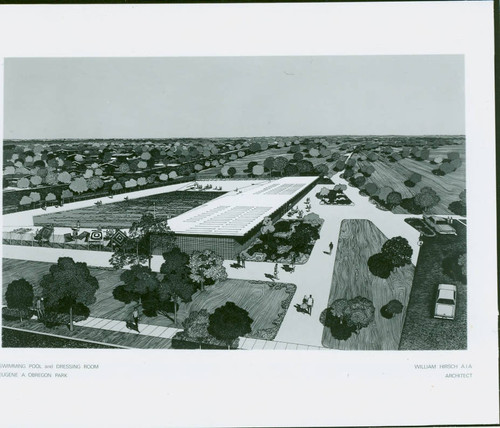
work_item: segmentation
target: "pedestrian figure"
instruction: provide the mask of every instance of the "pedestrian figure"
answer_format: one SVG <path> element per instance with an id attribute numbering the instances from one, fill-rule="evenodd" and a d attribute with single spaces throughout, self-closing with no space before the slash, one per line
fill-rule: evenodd
<path id="1" fill-rule="evenodd" d="M 241 266 L 241 258 L 240 254 L 238 254 L 236 260 L 237 260 L 237 264 Z"/>
<path id="2" fill-rule="evenodd" d="M 245 267 L 245 262 L 246 258 L 244 254 L 241 254 L 240 256 L 240 260 L 242 267 Z"/>
<path id="3" fill-rule="evenodd" d="M 42 301 L 40 297 L 38 297 L 36 301 L 36 308 L 37 316 L 38 320 L 41 320 L 43 316 L 42 305 L 43 305 Z"/>
<path id="4" fill-rule="evenodd" d="M 307 297 L 305 294 L 302 300 L 301 309 L 304 313 L 308 313 L 308 310 Z"/>
<path id="5" fill-rule="evenodd" d="M 278 264 L 276 263 L 274 267 L 274 276 L 277 280 L 278 278 Z"/>
<path id="6" fill-rule="evenodd" d="M 331 255 L 333 248 L 333 244 L 331 241 L 329 244 L 329 252 Z"/>
<path id="7" fill-rule="evenodd" d="M 309 315 L 313 314 L 312 313 L 312 308 L 314 304 L 314 300 L 311 294 L 307 300 L 307 307 Z"/>
<path id="8" fill-rule="evenodd" d="M 138 320 L 139 322 L 139 314 L 137 308 L 138 307 L 135 307 L 133 313 L 133 318 L 136 329 L 139 333 Z"/>

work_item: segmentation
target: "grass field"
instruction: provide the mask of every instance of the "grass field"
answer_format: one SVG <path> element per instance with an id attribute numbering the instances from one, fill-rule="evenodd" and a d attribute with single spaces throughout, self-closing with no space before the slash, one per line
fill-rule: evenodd
<path id="1" fill-rule="evenodd" d="M 161 194 L 107 204 L 99 206 L 94 205 L 89 207 L 37 216 L 33 217 L 34 225 L 41 225 L 52 224 L 59 227 L 75 227 L 78 220 L 81 227 L 94 228 L 100 226 L 104 228 L 129 228 L 134 221 L 139 221 L 143 213 L 155 211 L 159 219 L 166 219 L 177 216 L 224 194 L 223 192 L 170 192 Z"/>
<path id="2" fill-rule="evenodd" d="M 439 155 L 445 157 L 448 152 L 458 152 L 462 161 L 462 165 L 454 172 L 439 177 L 431 172 L 438 167 L 428 161 L 419 161 L 409 158 L 404 158 L 397 162 L 391 162 L 385 157 L 373 162 L 366 161 L 362 163 L 374 165 L 375 171 L 366 181 L 376 183 L 379 187 L 389 186 L 401 194 L 403 198 L 410 198 L 419 192 L 421 188 L 427 186 L 433 188 L 441 199 L 440 202 L 429 210 L 429 214 L 454 214 L 447 208 L 450 203 L 459 200 L 458 196 L 465 188 L 465 173 L 466 169 L 465 160 L 465 145 L 455 145 L 451 146 L 444 146 L 430 150 L 430 160 Z M 414 188 L 407 187 L 404 183 L 414 171 L 422 175 L 422 179 Z M 393 213 L 406 213 L 408 212 L 399 206 L 393 209 Z"/>
<path id="3" fill-rule="evenodd" d="M 177 327 L 181 327 L 182 322 L 193 310 L 206 309 L 210 312 L 230 301 L 247 310 L 254 321 L 249 337 L 258 338 L 268 337 L 271 331 L 264 331 L 272 328 L 275 337 L 293 294 L 287 293 L 285 284 L 262 281 L 256 281 L 229 279 L 213 286 L 206 287 L 205 291 L 199 291 L 193 295 L 192 301 L 186 304 L 182 303 L 178 312 L 178 323 Z M 130 319 L 133 311 L 134 303 L 125 304 L 115 299 L 112 294 L 113 289 L 121 283 L 120 278 L 121 270 L 103 269 L 90 267 L 90 273 L 98 279 L 99 288 L 96 294 L 96 302 L 90 306 L 91 316 L 95 317 L 125 321 Z M 49 271 L 50 263 L 8 259 L 3 259 L 3 294 L 7 285 L 15 279 L 24 278 L 32 284 L 36 294 L 41 292 L 38 284 L 42 276 Z M 142 317 L 140 322 L 146 324 L 173 327 L 174 323 L 169 318 L 160 315 L 155 317 Z M 284 308 L 281 303 L 287 299 L 288 305 Z M 296 286 L 289 284 L 294 291 Z"/>
<path id="4" fill-rule="evenodd" d="M 21 321 L 7 321 L 3 320 L 3 326 L 23 329 L 41 333 L 52 334 L 66 337 L 69 339 L 77 339 L 95 341 L 105 344 L 109 344 L 110 348 L 114 345 L 125 347 L 145 349 L 171 349 L 171 340 L 167 339 L 129 333 L 95 329 L 91 328 L 77 326 L 72 333 L 66 326 L 59 326 L 49 329 L 39 322 L 30 320 Z M 2 347 L 44 347 L 69 348 L 80 347 L 97 348 L 106 347 L 90 343 L 86 346 L 82 346 L 83 342 L 67 340 L 63 339 L 35 334 L 31 337 L 24 337 L 7 333 L 12 331 L 4 328 L 2 331 L 2 340 L 7 336 L 7 344 L 2 343 Z M 16 330 L 15 333 L 21 333 Z"/>
<path id="5" fill-rule="evenodd" d="M 447 235 L 440 235 L 430 238 L 423 238 L 424 243 L 421 248 L 418 259 L 408 307 L 400 345 L 401 350 L 452 350 L 467 349 L 467 286 L 452 279 L 443 272 L 442 265 L 444 258 L 457 252 L 462 253 L 466 251 L 466 227 L 455 221 L 454 226 L 457 231 L 457 236 Z M 457 284 L 457 304 L 455 320 L 445 320 L 433 318 L 437 287 L 441 283 Z"/>
<path id="6" fill-rule="evenodd" d="M 364 297 L 372 301 L 375 307 L 375 320 L 368 326 L 344 341 L 333 338 L 329 328 L 324 328 L 322 340 L 323 347 L 346 350 L 394 350 L 398 349 L 407 303 L 409 298 L 414 269 L 413 265 L 408 265 L 395 269 L 388 279 L 383 279 L 375 276 L 368 270 L 367 261 L 370 256 L 379 252 L 383 244 L 387 239 L 373 223 L 367 220 L 343 220 L 341 225 L 334 270 L 332 277 L 329 305 L 335 300 L 342 298 L 351 299 L 358 296 Z M 396 315 L 391 319 L 382 318 L 379 309 L 393 299 L 399 300 L 404 306 L 403 313 Z"/>

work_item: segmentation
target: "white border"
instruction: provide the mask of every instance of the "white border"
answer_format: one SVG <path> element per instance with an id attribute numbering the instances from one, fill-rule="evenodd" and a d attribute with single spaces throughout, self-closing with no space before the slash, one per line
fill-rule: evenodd
<path id="1" fill-rule="evenodd" d="M 469 351 L 452 352 L 235 352 L 231 353 L 142 351 L 0 350 L 0 362 L 97 362 L 102 366 L 95 376 L 85 372 L 75 373 L 70 380 L 19 382 L 1 378 L 2 403 L 0 417 L 1 426 L 132 426 L 296 426 L 337 425 L 477 424 L 498 422 L 496 251 L 493 42 L 493 2 L 417 2 L 409 3 L 225 5 L 110 5 L 88 6 L 0 6 L 0 57 L 49 56 L 164 56 L 461 54 L 465 55 L 469 261 Z M 412 364 L 467 363 L 473 364 L 473 378 L 464 381 L 444 379 L 440 371 L 415 371 Z"/>

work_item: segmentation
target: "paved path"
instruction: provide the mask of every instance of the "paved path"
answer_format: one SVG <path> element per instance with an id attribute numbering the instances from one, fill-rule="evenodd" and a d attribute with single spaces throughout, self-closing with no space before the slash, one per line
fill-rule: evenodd
<path id="1" fill-rule="evenodd" d="M 127 327 L 125 321 L 112 320 L 108 319 L 92 317 L 89 317 L 85 320 L 73 323 L 79 326 L 111 331 L 124 332 L 134 334 L 139 334 L 149 336 L 170 339 L 178 332 L 183 330 L 181 329 L 139 323 L 139 332 L 138 332 Z"/>
<path id="2" fill-rule="evenodd" d="M 139 323 L 139 332 L 128 328 L 125 321 L 120 321 L 93 317 L 89 317 L 83 321 L 73 323 L 79 326 L 104 330 L 121 332 L 133 334 L 137 334 L 154 337 L 170 339 L 178 332 L 183 330 L 175 328 Z M 325 350 L 326 348 L 298 344 L 264 340 L 241 337 L 240 339 L 239 348 L 246 350 Z"/>

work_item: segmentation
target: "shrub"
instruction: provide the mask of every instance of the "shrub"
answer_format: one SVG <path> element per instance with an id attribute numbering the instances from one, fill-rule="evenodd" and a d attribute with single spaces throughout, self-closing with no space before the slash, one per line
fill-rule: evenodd
<path id="1" fill-rule="evenodd" d="M 370 272 L 374 275 L 384 279 L 388 278 L 393 270 L 393 266 L 390 261 L 383 253 L 378 253 L 371 256 L 368 260 L 368 265 Z"/>
<path id="2" fill-rule="evenodd" d="M 291 227 L 291 223 L 287 221 L 279 221 L 274 225 L 275 231 L 276 232 L 286 232 L 290 231 Z"/>
<path id="3" fill-rule="evenodd" d="M 392 300 L 389 302 L 381 308 L 380 312 L 383 317 L 389 319 L 393 318 L 394 315 L 397 314 L 401 313 L 403 309 L 403 305 L 400 301 L 396 300 Z"/>
<path id="4" fill-rule="evenodd" d="M 400 267 L 411 263 L 411 257 L 413 253 L 413 250 L 406 239 L 400 236 L 398 236 L 388 240 L 383 244 L 381 252 L 389 261 L 393 267 Z"/>

